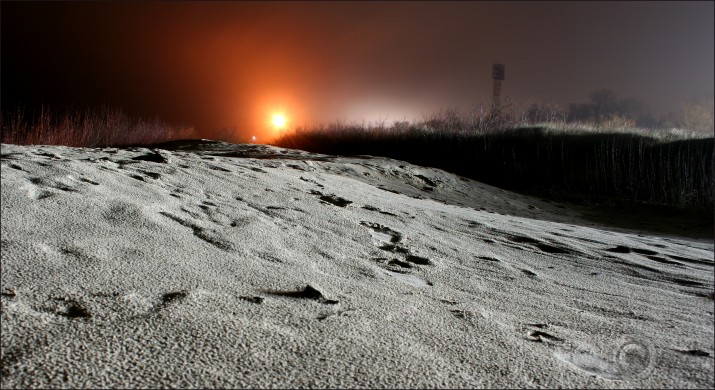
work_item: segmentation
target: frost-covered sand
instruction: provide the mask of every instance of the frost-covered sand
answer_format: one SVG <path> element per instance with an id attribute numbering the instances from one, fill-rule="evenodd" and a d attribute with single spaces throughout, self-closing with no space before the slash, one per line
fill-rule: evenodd
<path id="1" fill-rule="evenodd" d="M 381 158 L 339 158 L 265 146 L 196 141 L 155 149 L 103 149 L 2 145 L 2 387 L 564 387 L 660 387 L 713 387 L 713 245 L 713 240 L 658 236 L 593 225 L 581 218 L 577 210 L 504 191 L 438 170 Z"/>

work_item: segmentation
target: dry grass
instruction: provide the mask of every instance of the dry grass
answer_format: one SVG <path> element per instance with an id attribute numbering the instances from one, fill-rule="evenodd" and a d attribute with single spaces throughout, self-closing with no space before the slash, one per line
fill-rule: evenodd
<path id="1" fill-rule="evenodd" d="M 58 145 L 82 147 L 97 147 L 148 144 L 175 139 L 193 138 L 193 129 L 189 127 L 172 125 L 157 118 L 147 120 L 131 117 L 117 109 L 105 108 L 86 112 L 71 111 L 61 115 L 55 114 L 44 108 L 30 118 L 23 110 L 7 111 L 2 111 L 0 126 L 2 132 L 1 139 L 3 143 L 30 145 Z"/>

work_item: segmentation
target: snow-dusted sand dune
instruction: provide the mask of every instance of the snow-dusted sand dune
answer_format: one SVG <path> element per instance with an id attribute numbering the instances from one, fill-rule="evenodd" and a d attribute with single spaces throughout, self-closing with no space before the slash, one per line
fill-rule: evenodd
<path id="1" fill-rule="evenodd" d="M 340 158 L 266 146 L 197 141 L 166 145 L 164 149 L 103 149 L 2 145 L 2 387 L 609 387 L 713 387 L 713 241 L 642 234 L 593 225 L 580 218 L 577 210 L 501 190 L 438 170 L 380 158 Z"/>

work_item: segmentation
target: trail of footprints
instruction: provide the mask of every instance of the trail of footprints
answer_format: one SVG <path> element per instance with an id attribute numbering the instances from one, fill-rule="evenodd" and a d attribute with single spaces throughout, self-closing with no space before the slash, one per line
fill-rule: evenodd
<path id="1" fill-rule="evenodd" d="M 93 302 L 86 302 L 68 295 L 56 295 L 37 305 L 28 307 L 37 313 L 44 313 L 69 321 L 83 321 L 92 320 L 98 304 L 104 303 L 111 307 L 126 306 L 122 309 L 135 314 L 129 318 L 157 315 L 172 307 L 181 308 L 190 304 L 189 299 L 201 294 L 185 290 L 164 293 L 156 300 L 133 293 L 121 295 L 117 293 L 98 293 L 92 295 Z M 361 220 L 361 225 L 369 229 L 377 247 L 390 255 L 371 259 L 396 278 L 412 284 L 432 286 L 432 283 L 412 274 L 422 266 L 433 266 L 432 261 L 427 258 L 415 255 L 403 244 L 402 234 L 386 226 Z M 494 237 L 504 237 L 507 241 L 506 245 L 515 249 L 548 254 L 578 255 L 582 253 L 559 242 L 539 240 L 529 237 L 503 232 L 495 232 Z M 638 254 L 654 262 L 680 267 L 691 265 L 713 267 L 713 261 L 686 258 L 673 255 L 663 255 L 653 250 L 619 245 L 604 251 L 611 254 Z M 166 212 L 160 212 L 164 216 L 192 230 L 196 237 L 222 250 L 233 250 L 233 244 L 221 237 L 217 230 L 202 227 L 188 219 Z M 317 288 L 308 284 L 302 289 L 283 291 L 262 291 L 267 295 L 280 299 L 302 300 L 311 301 L 334 307 L 340 301 L 328 298 Z M 32 183 L 38 189 L 33 193 L 38 200 L 53 195 L 40 188 L 49 187 L 68 192 L 76 192 L 77 181 L 96 186 L 101 184 L 82 177 L 75 179 L 68 176 L 61 180 L 32 179 Z M 548 325 L 539 323 L 526 323 L 521 328 L 522 337 L 527 341 L 552 345 L 563 343 L 564 339 L 553 334 Z M 343 208 L 353 202 L 333 194 L 326 194 L 312 189 L 309 194 L 316 196 L 323 203 Z M 3 313 L 11 305 L 23 304 L 15 290 L 4 288 L 1 295 Z M 162 164 L 170 163 L 170 158 L 154 151 L 131 159 L 137 161 L 149 161 Z M 315 319 L 322 321 L 335 316 L 344 316 L 355 309 L 332 310 L 319 315 Z M 671 276 L 670 281 L 686 287 L 705 287 L 704 283 Z M 450 309 L 451 315 L 460 320 L 471 321 L 475 314 L 468 310 Z M 129 176 L 142 181 L 148 179 L 157 180 L 161 178 L 161 174 L 144 170 L 138 170 L 142 175 L 133 174 Z M 238 300 L 250 304 L 263 304 L 266 297 L 255 296 L 237 296 Z M 707 352 L 696 350 L 675 350 L 679 353 L 695 356 L 710 356 Z M 415 176 L 427 185 L 423 189 L 430 192 L 437 184 L 421 175 Z M 392 216 L 396 215 L 370 206 L 362 206 L 367 210 Z M 629 262 L 629 266 L 639 267 L 661 273 L 658 269 Z M 209 215 L 209 207 L 216 206 L 206 201 L 200 208 Z M 494 262 L 501 261 L 491 256 L 477 256 L 478 259 Z M 518 269 L 528 277 L 536 277 L 536 273 L 527 269 Z M 315 181 L 301 176 L 301 180 L 315 184 L 321 189 L 325 187 Z M 230 171 L 211 164 L 211 170 Z M 44 156 L 57 160 L 62 157 L 48 154 Z M 254 172 L 266 173 L 263 169 L 251 167 Z M 453 305 L 457 302 L 442 300 L 445 304 Z M 470 221 L 470 227 L 476 227 L 480 224 Z M 494 240 L 483 238 L 485 242 L 493 244 Z M 16 164 L 10 168 L 23 170 Z"/>
<path id="2" fill-rule="evenodd" d="M 43 298 L 24 296 L 11 288 L 3 288 L 0 296 L 2 313 L 12 312 L 38 317 L 53 318 L 60 321 L 91 321 L 99 324 L 117 323 L 117 314 L 126 321 L 162 315 L 168 310 L 188 311 L 197 306 L 208 307 L 211 303 L 209 297 L 216 294 L 202 289 L 172 291 L 153 297 L 136 293 L 98 292 L 82 295 L 67 291 L 54 292 Z M 262 295 L 271 296 L 277 299 L 286 299 L 298 301 L 311 301 L 330 306 L 339 305 L 339 300 L 327 297 L 322 291 L 310 284 L 295 290 L 264 290 Z M 247 304 L 263 304 L 266 298 L 259 295 L 241 295 L 232 297 Z M 355 309 L 325 311 L 314 318 L 321 321 L 329 317 L 346 313 Z"/>
<path id="3" fill-rule="evenodd" d="M 88 185 L 95 186 L 102 185 L 98 182 L 84 177 L 80 174 L 65 171 L 65 172 L 47 176 L 30 178 L 29 180 L 28 197 L 37 200 L 47 199 L 60 193 L 59 191 L 67 193 L 81 193 Z M 137 156 L 127 160 L 122 160 L 115 162 L 120 170 L 126 170 L 125 166 L 137 161 L 149 161 L 166 164 L 170 162 L 169 158 L 157 152 Z M 135 172 L 126 173 L 128 177 L 141 181 L 157 180 L 161 178 L 161 174 L 142 169 L 139 169 Z M 64 160 L 62 156 L 52 153 L 41 152 L 32 154 L 55 160 Z M 93 162 L 112 161 L 108 156 L 96 159 L 89 159 Z M 26 171 L 19 164 L 10 164 L 9 167 L 21 171 Z M 114 170 L 102 165 L 101 169 L 113 171 Z M 39 166 L 48 166 L 46 163 L 39 162 Z"/>
<path id="4" fill-rule="evenodd" d="M 167 173 L 172 173 L 177 169 L 173 167 L 167 168 L 169 172 L 155 172 L 145 165 L 145 169 L 137 168 L 130 169 L 130 166 L 139 162 L 150 162 L 160 165 L 172 165 L 172 153 L 162 150 L 155 149 L 149 151 L 141 150 L 142 154 L 127 158 L 117 160 L 108 156 L 88 159 L 92 162 L 103 164 L 99 169 L 116 173 L 120 173 L 130 178 L 143 182 L 152 182 L 160 180 Z M 81 192 L 87 184 L 97 186 L 102 185 L 95 181 L 73 173 L 68 173 L 59 175 L 29 179 L 31 186 L 28 191 L 28 196 L 37 200 L 45 199 L 57 194 L 54 190 L 72 193 Z M 51 153 L 34 153 L 35 155 L 61 161 L 64 157 Z M 233 172 L 229 169 L 206 162 L 206 166 L 211 170 L 225 172 Z M 250 166 L 242 168 L 261 173 L 267 173 L 266 171 L 257 167 Z M 10 164 L 9 167 L 21 171 L 26 171 L 19 164 Z M 104 149 L 105 153 L 116 153 L 116 151 Z M 189 168 L 189 165 L 177 164 L 181 168 Z M 202 160 L 214 160 L 213 156 L 209 158 L 203 157 Z M 173 193 L 169 195 L 179 198 L 179 194 Z M 48 166 L 44 163 L 38 163 L 42 166 Z M 14 159 L 3 156 L 8 159 Z"/>
<path id="5" fill-rule="evenodd" d="M 390 272 L 394 275 L 403 280 L 418 285 L 423 284 L 431 287 L 432 283 L 412 274 L 411 271 L 419 266 L 429 266 L 433 265 L 432 261 L 427 258 L 411 254 L 409 249 L 401 244 L 402 238 L 402 234 L 388 227 L 375 223 L 365 221 L 361 221 L 360 224 L 368 228 L 378 248 L 388 253 L 392 254 L 391 258 L 385 257 L 372 258 L 380 267 Z M 399 274 L 406 275 L 401 277 Z"/>
<path id="6" fill-rule="evenodd" d="M 715 263 L 704 259 L 693 259 L 675 255 L 663 255 L 656 251 L 648 249 L 631 247 L 623 245 L 618 245 L 615 247 L 606 249 L 605 252 L 616 254 L 630 254 L 635 253 L 653 262 L 670 265 L 677 268 L 696 267 L 714 267 Z M 677 275 L 673 275 L 661 276 L 665 279 L 683 287 L 709 287 L 705 283 L 681 277 Z M 618 263 L 629 267 L 633 267 L 651 272 L 657 274 L 664 274 L 663 270 L 634 262 L 625 260 L 612 255 L 605 255 L 609 258 Z M 711 297 L 712 293 L 697 292 L 684 290 L 682 292 L 701 297 Z"/>
<path id="7" fill-rule="evenodd" d="M 654 264 L 654 267 L 626 260 L 613 255 L 637 254 L 653 262 L 670 265 L 679 268 L 685 268 L 689 266 L 702 267 L 714 267 L 715 262 L 704 259 L 695 259 L 674 255 L 662 254 L 655 250 L 618 245 L 614 247 L 603 249 L 602 257 L 609 258 L 618 263 L 633 268 L 641 269 L 659 274 L 665 273 Z M 569 246 L 566 243 L 533 238 L 491 229 L 490 238 L 482 237 L 482 241 L 489 244 L 495 244 L 494 237 L 505 237 L 505 241 L 497 239 L 501 244 L 514 249 L 549 255 L 589 256 L 589 255 Z M 669 276 L 664 278 L 685 287 L 707 287 L 704 283 L 697 281 L 675 276 Z M 535 272 L 527 269 L 520 269 L 522 273 L 530 277 L 538 276 Z M 593 244 L 602 244 L 601 242 L 577 237 L 572 238 Z M 479 259 L 497 262 L 500 260 L 487 256 L 476 256 Z M 468 227 L 475 228 L 482 226 L 477 222 L 468 220 Z M 553 234 L 562 237 L 568 237 L 562 234 Z M 599 273 L 591 273 L 596 276 Z M 697 296 L 703 296 L 699 292 Z"/>

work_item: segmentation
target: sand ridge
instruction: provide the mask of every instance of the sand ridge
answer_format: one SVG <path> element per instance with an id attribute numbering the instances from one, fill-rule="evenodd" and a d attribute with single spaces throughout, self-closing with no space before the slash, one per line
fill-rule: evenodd
<path id="1" fill-rule="evenodd" d="M 505 191 L 439 170 L 383 158 L 328 156 L 262 145 L 237 145 L 205 140 L 173 143 L 150 148 L 105 149 L 2 145 L 2 296 L 2 387 L 11 387 L 593 387 L 713 387 L 713 380 L 713 249 L 713 240 L 630 233 L 594 224 L 563 205 Z"/>

